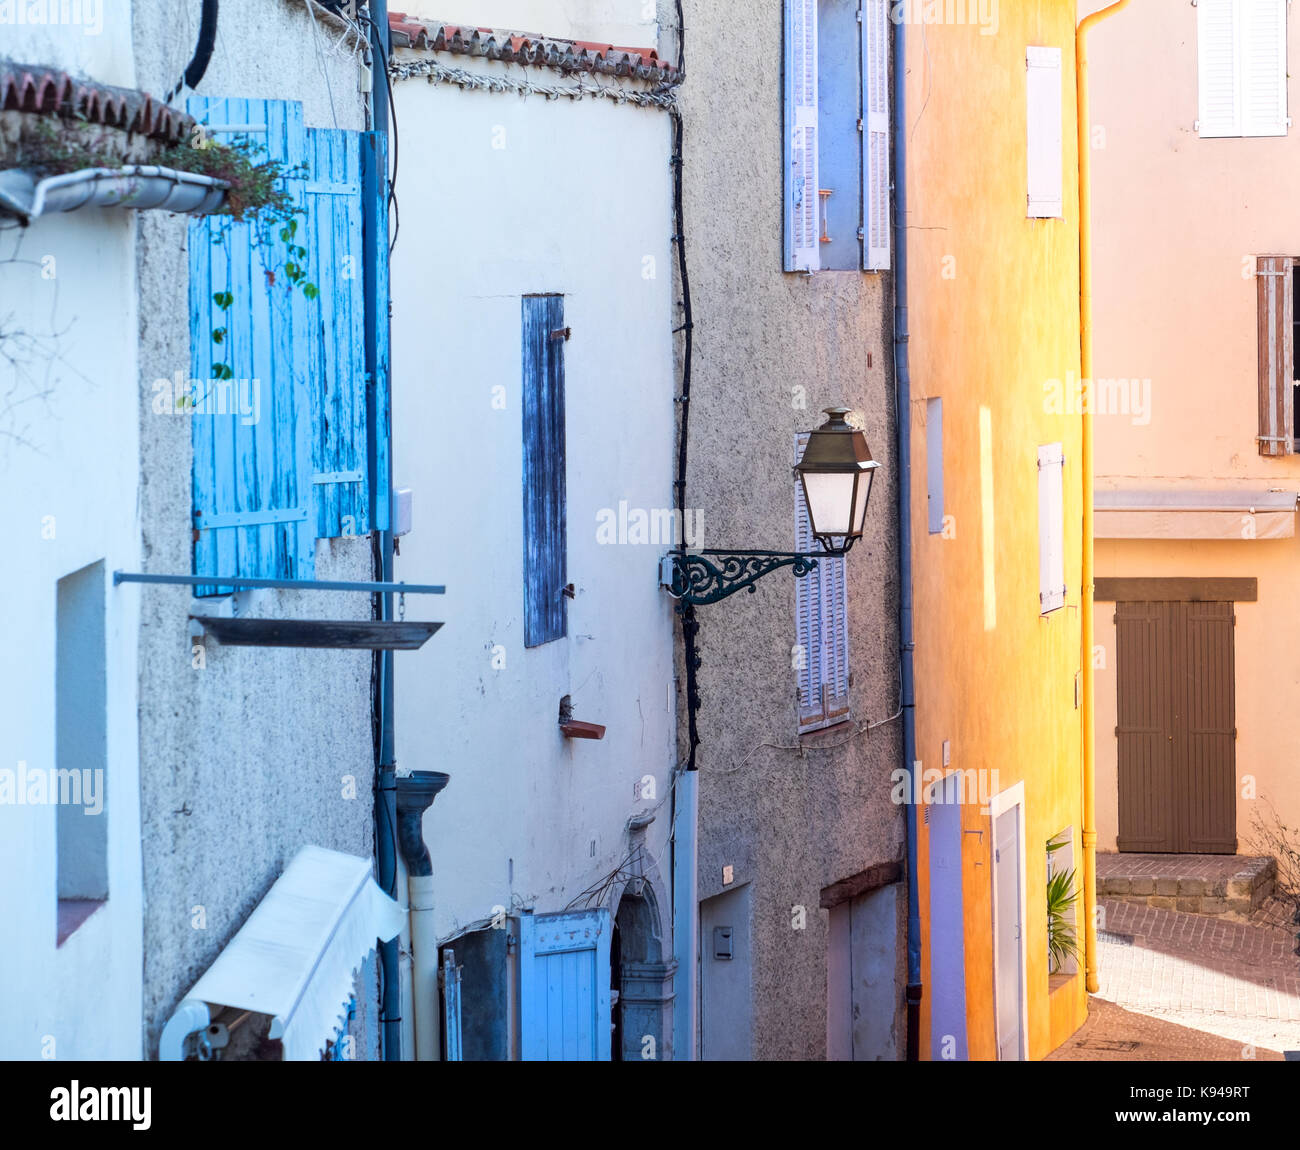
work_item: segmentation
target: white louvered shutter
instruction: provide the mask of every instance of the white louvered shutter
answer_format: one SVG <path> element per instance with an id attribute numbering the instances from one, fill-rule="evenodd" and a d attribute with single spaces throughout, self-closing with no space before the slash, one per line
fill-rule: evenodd
<path id="1" fill-rule="evenodd" d="M 785 93 L 784 100 L 785 169 L 784 206 L 785 228 L 785 271 L 817 271 L 820 267 L 818 137 L 817 0 L 785 0 Z"/>
<path id="2" fill-rule="evenodd" d="M 1201 0 L 1197 7 L 1198 115 L 1198 132 L 1201 137 L 1226 137 L 1241 135 L 1241 110 L 1238 68 L 1240 25 L 1238 0 Z"/>
<path id="3" fill-rule="evenodd" d="M 1045 614 L 1064 606 L 1066 594 L 1064 562 L 1063 451 L 1061 443 L 1038 448 L 1039 555 L 1040 561 L 1040 613 Z"/>
<path id="4" fill-rule="evenodd" d="M 1242 16 L 1241 53 L 1242 136 L 1284 136 L 1287 132 L 1287 85 L 1286 38 L 1287 0 L 1240 0 Z"/>
<path id="5" fill-rule="evenodd" d="M 1026 53 L 1027 97 L 1028 216 L 1035 218 L 1063 218 L 1063 148 L 1062 57 L 1060 48 L 1030 46 Z"/>
<path id="6" fill-rule="evenodd" d="M 1286 47 L 1287 0 L 1201 0 L 1197 6 L 1198 134 L 1207 138 L 1286 135 L 1288 125 L 1287 108 Z"/>
<path id="7" fill-rule="evenodd" d="M 845 721 L 849 716 L 849 669 L 847 595 L 845 558 L 822 559 L 812 573 L 796 581 L 796 641 L 803 651 L 803 669 L 798 673 L 799 693 L 799 731 L 803 733 Z M 813 537 L 802 485 L 795 477 L 795 550 L 801 553 L 818 552 L 822 547 Z M 802 433 L 795 438 L 795 460 L 801 457 L 807 443 L 807 433 Z"/>
<path id="8" fill-rule="evenodd" d="M 890 91 L 889 86 L 890 0 L 863 0 L 862 21 L 863 171 L 864 269 L 875 271 L 887 270 L 890 266 Z"/>

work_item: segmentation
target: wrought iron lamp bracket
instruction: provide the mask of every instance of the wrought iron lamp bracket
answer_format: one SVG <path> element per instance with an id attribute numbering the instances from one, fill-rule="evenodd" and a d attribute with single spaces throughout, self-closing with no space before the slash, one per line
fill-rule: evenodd
<path id="1" fill-rule="evenodd" d="M 849 538 L 844 546 L 812 553 L 787 553 L 756 550 L 731 550 L 675 551 L 664 557 L 661 581 L 682 608 L 716 603 L 742 590 L 754 593 L 758 580 L 775 571 L 788 566 L 796 578 L 805 577 L 815 569 L 819 560 L 843 556 L 851 549 L 853 540 Z"/>

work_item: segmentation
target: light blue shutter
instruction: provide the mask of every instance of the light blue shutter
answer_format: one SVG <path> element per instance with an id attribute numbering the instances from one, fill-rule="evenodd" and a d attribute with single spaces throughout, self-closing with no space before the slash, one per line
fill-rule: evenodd
<path id="1" fill-rule="evenodd" d="M 362 166 L 363 194 L 374 206 L 374 235 L 366 233 L 365 242 L 375 248 L 374 282 L 367 287 L 367 296 L 373 303 L 367 311 L 367 331 L 373 330 L 374 362 L 368 382 L 368 411 L 371 432 L 368 456 L 371 499 L 371 530 L 388 531 L 391 521 L 391 494 L 389 482 L 389 460 L 391 447 L 390 404 L 389 303 L 389 255 L 388 164 L 385 134 L 369 132 L 362 135 Z"/>
<path id="2" fill-rule="evenodd" d="M 445 1021 L 444 1061 L 463 1061 L 463 1054 L 461 998 L 461 967 L 456 964 L 454 950 L 448 949 L 443 952 L 443 989 Z"/>
<path id="3" fill-rule="evenodd" d="M 863 147 L 862 179 L 863 225 L 863 265 L 866 270 L 889 270 L 891 245 L 889 140 L 890 126 L 889 50 L 891 32 L 890 9 L 891 0 L 861 0 Z"/>
<path id="4" fill-rule="evenodd" d="M 1040 571 L 1040 613 L 1045 614 L 1064 606 L 1067 592 L 1064 562 L 1063 449 L 1060 443 L 1039 447 L 1038 453 L 1039 547 Z"/>
<path id="5" fill-rule="evenodd" d="M 611 1059 L 610 914 L 605 908 L 591 911 L 536 916 L 528 912 L 521 916 L 521 967 L 520 980 L 522 1060 L 530 1061 L 607 1061 Z"/>
<path id="6" fill-rule="evenodd" d="M 365 302 L 361 162 L 361 138 L 357 133 L 326 129 L 309 129 L 306 133 L 307 172 L 306 193 L 306 230 L 296 238 L 308 250 L 305 273 L 320 291 L 316 302 L 308 301 L 308 365 L 312 418 L 312 481 L 314 500 L 313 528 L 318 539 L 363 534 L 369 530 L 369 502 L 365 352 Z"/>
<path id="7" fill-rule="evenodd" d="M 194 573 L 269 578 L 311 578 L 314 570 L 314 526 L 311 522 L 310 399 L 307 384 L 305 299 L 273 274 L 284 256 L 277 236 L 260 236 L 253 224 L 218 216 L 192 220 L 189 232 L 191 346 L 191 376 L 201 387 L 195 411 L 191 414 L 193 455 Z M 306 145 L 300 103 L 194 97 L 187 107 L 219 143 L 246 137 L 264 145 L 268 157 L 294 167 L 304 162 Z M 244 415 L 225 396 L 239 397 L 241 380 L 248 398 L 256 394 L 256 410 Z M 303 181 L 291 177 L 287 189 L 301 205 Z M 234 297 L 229 308 L 219 308 L 213 296 L 226 291 Z M 229 391 L 217 377 L 225 368 L 233 377 Z M 215 593 L 218 588 L 197 588 L 196 593 Z M 220 344 L 212 336 L 219 329 L 225 333 Z"/>
<path id="8" fill-rule="evenodd" d="M 814 271 L 820 268 L 818 129 L 817 0 L 785 0 L 784 71 L 784 265 L 785 271 Z"/>

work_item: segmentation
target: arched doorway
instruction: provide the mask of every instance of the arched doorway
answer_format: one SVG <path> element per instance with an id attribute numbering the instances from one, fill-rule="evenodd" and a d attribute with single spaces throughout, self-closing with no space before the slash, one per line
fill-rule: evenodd
<path id="1" fill-rule="evenodd" d="M 611 944 L 611 990 L 617 994 L 614 1004 L 612 1056 L 614 1060 L 645 1061 L 671 1059 L 671 1042 L 674 960 L 665 957 L 659 903 L 651 883 L 638 878 L 626 886 L 617 907 Z"/>

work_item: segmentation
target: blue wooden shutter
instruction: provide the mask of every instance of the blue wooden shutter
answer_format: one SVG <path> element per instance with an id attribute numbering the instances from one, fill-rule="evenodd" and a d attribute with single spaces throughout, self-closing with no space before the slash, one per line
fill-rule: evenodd
<path id="1" fill-rule="evenodd" d="M 443 991 L 445 1020 L 443 1061 L 464 1061 L 462 1032 L 461 989 L 461 967 L 457 965 L 454 950 L 448 949 L 443 952 Z"/>
<path id="2" fill-rule="evenodd" d="M 369 499 L 365 346 L 365 299 L 360 135 L 331 129 L 307 129 L 306 231 L 297 238 L 308 251 L 305 274 L 320 290 L 315 304 L 309 303 L 308 364 L 312 418 L 312 446 L 313 528 L 318 539 L 363 534 L 369 530 Z"/>
<path id="3" fill-rule="evenodd" d="M 389 304 L 389 191 L 386 135 L 369 131 L 362 136 L 362 171 L 363 191 L 366 201 L 373 205 L 373 213 L 366 218 L 373 221 L 373 232 L 365 235 L 365 244 L 374 246 L 376 254 L 372 281 L 366 284 L 367 347 L 374 347 L 374 362 L 368 365 L 368 412 L 370 433 L 368 446 L 369 488 L 371 496 L 370 521 L 372 531 L 387 531 L 391 522 L 391 494 L 389 480 L 389 462 L 391 446 L 390 405 Z"/>
<path id="4" fill-rule="evenodd" d="M 820 269 L 819 228 L 818 99 L 817 0 L 784 0 L 784 267 L 786 271 L 811 271 Z"/>
<path id="5" fill-rule="evenodd" d="M 202 391 L 192 416 L 194 547 L 194 573 L 269 578 L 311 578 L 314 570 L 314 526 L 311 522 L 310 407 L 306 367 L 306 301 L 273 274 L 284 256 L 278 236 L 263 237 L 253 225 L 218 216 L 192 220 L 189 233 L 191 348 L 191 375 Z M 268 157 L 294 167 L 305 162 L 305 140 L 300 103 L 194 97 L 187 107 L 219 143 L 246 137 L 264 145 Z M 229 373 L 235 396 L 242 380 L 250 397 L 255 385 L 258 410 L 250 417 L 221 404 L 226 391 L 216 375 Z M 290 178 L 287 190 L 301 204 L 302 180 Z M 219 306 L 213 296 L 227 291 L 234 298 L 228 309 Z M 197 593 L 215 593 L 219 588 L 197 588 Z"/>
<path id="6" fill-rule="evenodd" d="M 525 645 L 533 648 L 566 635 L 566 601 L 563 591 L 566 584 L 566 470 L 563 349 L 563 296 L 550 295 L 523 297 L 523 484 Z"/>
<path id="7" fill-rule="evenodd" d="M 890 266 L 891 243 L 889 138 L 891 125 L 889 71 L 889 48 L 891 35 L 890 0 L 862 0 L 861 19 L 862 56 L 862 103 L 863 157 L 862 170 L 863 268 L 875 271 L 887 270 Z"/>
<path id="8" fill-rule="evenodd" d="M 536 916 L 528 912 L 521 916 L 521 965 L 520 980 L 522 1060 L 535 1061 L 606 1061 L 611 1059 L 610 913 L 605 909 L 582 912 Z"/>

